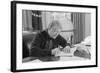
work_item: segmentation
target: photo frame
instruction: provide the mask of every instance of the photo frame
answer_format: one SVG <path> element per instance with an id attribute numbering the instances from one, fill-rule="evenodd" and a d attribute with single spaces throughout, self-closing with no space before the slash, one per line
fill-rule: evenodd
<path id="1" fill-rule="evenodd" d="M 11 1 L 11 71 L 14 72 L 34 71 L 50 70 L 61 69 L 67 69 L 80 68 L 97 67 L 98 65 L 98 51 L 97 44 L 98 39 L 97 35 L 98 15 L 98 8 L 97 6 L 87 5 L 79 5 L 69 4 L 51 3 L 35 2 L 21 1 Z M 60 56 L 59 55 L 60 59 L 56 61 L 42 62 L 40 59 L 34 58 L 36 59 L 30 58 L 30 55 L 28 55 L 23 58 L 24 51 L 25 53 L 25 55 L 28 54 L 22 49 L 24 48 L 23 43 L 24 33 L 27 34 L 27 32 L 26 31 L 34 33 L 35 30 L 35 32 L 43 30 L 47 28 L 47 26 L 50 22 L 51 21 L 59 18 L 59 19 L 63 17 L 63 15 L 68 19 L 63 19 L 64 21 L 65 23 L 63 23 L 63 21 L 61 21 L 63 25 L 63 30 L 60 32 L 63 32 L 62 35 L 66 33 L 64 32 L 73 32 L 74 34 L 74 36 L 70 36 L 75 38 L 73 42 L 70 38 L 71 47 L 73 48 L 72 44 L 74 44 L 74 47 L 83 43 L 84 44 L 83 38 L 84 40 L 87 36 L 91 35 L 91 44 L 85 46 L 92 48 L 89 57 L 88 54 L 84 57 L 83 55 L 79 56 L 79 52 L 78 54 L 74 52 L 74 57 L 67 56 L 67 58 L 64 56 Z M 32 34 L 28 39 L 33 40 L 32 36 L 33 38 Z M 38 28 L 41 24 L 46 24 L 41 26 L 43 26 L 44 27 Z M 54 17 L 47 16 L 51 14 Z M 31 51 L 27 52 L 30 54 Z M 62 16 L 60 17 L 59 15 L 61 14 Z M 70 22 L 65 22 L 68 20 Z M 81 29 L 82 31 L 84 33 L 81 33 Z M 28 24 L 29 25 L 24 25 L 24 24 Z M 77 37 L 75 37 L 75 34 L 76 34 Z M 58 14 L 58 16 L 55 15 Z M 85 26 L 80 26 L 83 25 Z M 80 57 L 82 58 L 77 58 Z M 31 17 L 31 19 L 29 18 Z M 66 24 L 70 24 L 68 25 Z M 31 37 L 32 39 L 30 39 Z M 80 41 L 79 39 L 80 37 Z M 31 16 L 30 15 L 31 13 Z M 36 22 L 33 22 L 34 21 Z M 71 26 L 72 25 L 74 26 Z M 70 27 L 67 27 L 68 26 Z M 72 27 L 74 28 L 71 28 Z M 26 41 L 26 38 L 25 39 Z"/>

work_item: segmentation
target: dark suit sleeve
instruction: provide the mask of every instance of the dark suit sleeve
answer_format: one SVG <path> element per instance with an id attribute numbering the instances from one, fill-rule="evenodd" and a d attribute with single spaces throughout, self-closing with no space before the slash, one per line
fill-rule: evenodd
<path id="1" fill-rule="evenodd" d="M 60 44 L 63 48 L 67 46 L 70 46 L 70 43 L 67 43 L 67 42 L 62 36 L 58 35 L 57 39 L 59 43 L 59 46 Z"/>
<path id="2" fill-rule="evenodd" d="M 31 56 L 41 57 L 41 56 L 45 57 L 43 56 L 50 56 L 51 54 L 51 50 L 42 48 L 41 46 L 43 43 L 43 36 L 41 34 L 37 34 L 35 39 L 32 43 L 31 54 Z"/>

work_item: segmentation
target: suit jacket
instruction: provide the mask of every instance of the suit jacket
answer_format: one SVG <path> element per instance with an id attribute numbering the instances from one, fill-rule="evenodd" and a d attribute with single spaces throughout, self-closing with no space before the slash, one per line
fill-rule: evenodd
<path id="1" fill-rule="evenodd" d="M 31 56 L 36 57 L 42 57 L 53 56 L 51 54 L 51 50 L 58 47 L 59 44 L 61 46 L 64 47 L 66 46 L 71 44 L 67 43 L 67 42 L 62 36 L 58 35 L 56 38 L 56 39 L 51 38 L 47 32 L 48 31 L 43 31 L 37 34 L 35 39 L 32 43 L 31 54 Z M 51 39 L 52 41 L 52 46 L 50 47 L 49 48 L 50 42 Z"/>

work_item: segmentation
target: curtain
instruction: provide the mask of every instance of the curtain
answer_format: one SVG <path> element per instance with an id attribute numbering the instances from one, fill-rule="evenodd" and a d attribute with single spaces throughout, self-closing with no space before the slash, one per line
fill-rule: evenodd
<path id="1" fill-rule="evenodd" d="M 32 11 L 32 26 L 33 30 L 42 30 L 42 18 L 41 11 Z"/>
<path id="2" fill-rule="evenodd" d="M 29 31 L 42 30 L 42 20 L 41 11 L 37 11 L 27 10 L 23 10 L 22 13 L 22 23 L 23 31 Z"/>
<path id="3" fill-rule="evenodd" d="M 85 33 L 85 14 L 83 13 L 72 13 L 72 21 L 74 25 L 74 30 L 73 43 L 76 44 L 81 42 L 82 41 L 83 41 Z"/>

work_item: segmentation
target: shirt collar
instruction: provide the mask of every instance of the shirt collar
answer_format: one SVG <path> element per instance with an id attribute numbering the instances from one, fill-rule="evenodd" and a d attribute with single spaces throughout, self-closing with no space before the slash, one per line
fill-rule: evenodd
<path id="1" fill-rule="evenodd" d="M 52 39 L 53 40 L 52 36 L 51 38 L 50 35 L 48 33 L 48 28 L 47 30 L 46 28 L 45 33 L 47 36 L 45 36 L 49 39 Z"/>

